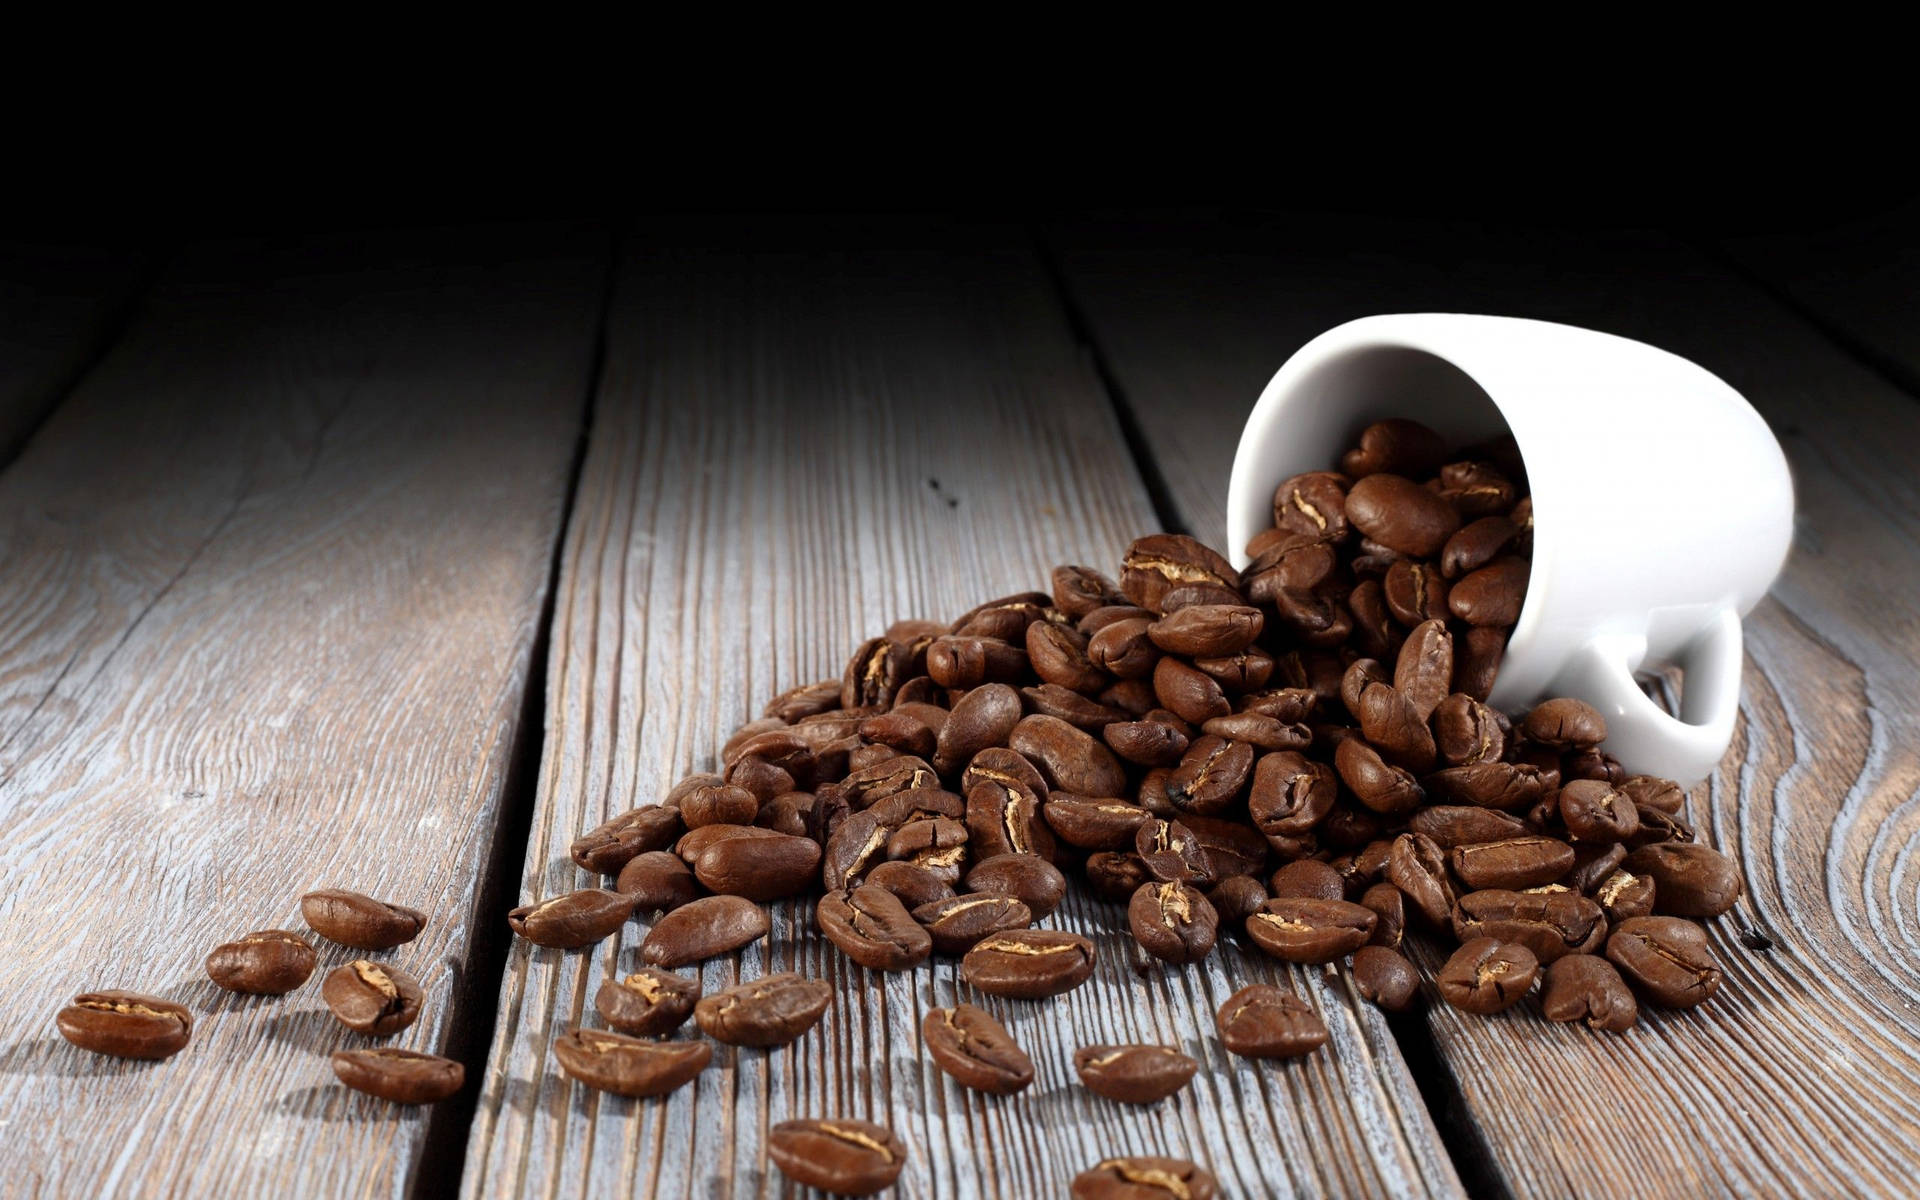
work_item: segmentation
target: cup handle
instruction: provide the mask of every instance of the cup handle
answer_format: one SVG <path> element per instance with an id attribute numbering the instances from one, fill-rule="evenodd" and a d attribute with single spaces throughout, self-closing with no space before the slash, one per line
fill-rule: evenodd
<path id="1" fill-rule="evenodd" d="M 1595 706 L 1607 720 L 1608 736 L 1604 747 L 1631 771 L 1665 777 L 1689 788 L 1714 772 L 1730 743 L 1739 702 L 1743 656 L 1740 617 L 1731 609 L 1724 610 L 1687 645 L 1680 663 L 1685 673 L 1679 718 L 1665 712 L 1640 689 L 1630 667 L 1645 658 L 1645 637 L 1602 636 L 1587 643 L 1557 679 L 1552 692 L 1578 697 Z"/>

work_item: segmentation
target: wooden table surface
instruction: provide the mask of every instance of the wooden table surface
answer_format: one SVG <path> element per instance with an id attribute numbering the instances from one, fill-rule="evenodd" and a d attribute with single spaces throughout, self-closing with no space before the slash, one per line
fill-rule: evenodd
<path id="1" fill-rule="evenodd" d="M 1920 493 L 1913 221 L 1893 219 L 1821 242 L 1198 216 L 1020 227 L 933 220 L 523 227 L 192 246 L 155 261 L 0 247 L 0 987 L 0 1195 L 792 1196 L 764 1153 L 768 1126 L 794 1115 L 863 1116 L 892 1124 L 912 1149 L 900 1196 L 1056 1197 L 1076 1171 L 1113 1152 L 1173 1153 L 1206 1162 L 1230 1196 L 1907 1196 L 1920 1162 Z M 1493 1020 L 1436 1007 L 1391 1021 L 1358 998 L 1344 970 L 1288 967 L 1228 944 L 1196 968 L 1136 967 L 1120 910 L 1074 896 L 1053 920 L 1100 942 L 1101 972 L 1059 1003 L 994 1007 L 1036 1057 L 1036 1086 L 1007 1100 L 962 1091 L 920 1053 L 923 1011 L 971 996 L 951 963 L 889 976 L 854 967 L 813 932 L 810 901 L 776 905 L 772 938 L 700 970 L 707 989 L 787 968 L 833 981 L 837 1001 L 813 1033 L 776 1052 L 723 1048 L 695 1084 L 663 1100 L 631 1101 L 577 1087 L 551 1064 L 550 1042 L 586 1014 L 600 980 L 633 967 L 644 922 L 586 952 L 539 949 L 508 937 L 506 908 L 592 882 L 565 855 L 574 835 L 709 765 L 728 734 L 781 688 L 837 674 L 854 644 L 901 616 L 949 619 L 984 598 L 1042 585 L 1062 560 L 1112 569 L 1133 536 L 1167 527 L 1222 541 L 1225 480 L 1242 418 L 1273 369 L 1314 333 L 1369 311 L 1487 311 L 1557 319 L 1642 338 L 1694 358 L 1744 391 L 1781 436 L 1801 509 L 1789 568 L 1748 624 L 1747 688 L 1733 751 L 1691 801 L 1696 824 L 1744 867 L 1748 894 L 1712 934 L 1729 979 L 1714 1003 L 1609 1037 L 1544 1022 L 1534 1001 Z M 349 1041 L 308 986 L 281 1000 L 223 994 L 199 966 L 212 945 L 254 928 L 298 925 L 298 893 L 332 883 L 428 910 L 426 934 L 388 956 L 423 981 L 427 1014 L 395 1043 L 462 1057 L 471 1083 L 458 1102 L 400 1112 L 335 1085 L 325 1055 Z M 74 991 L 112 985 L 156 992 L 194 1009 L 193 1045 L 161 1065 L 95 1058 L 57 1039 L 51 1017 Z M 1211 1014 L 1229 992 L 1251 980 L 1287 983 L 1328 1019 L 1332 1042 L 1307 1060 L 1263 1065 L 1222 1054 Z M 1080 1043 L 1174 1042 L 1204 1062 L 1194 1086 L 1151 1110 L 1124 1109 L 1079 1089 L 1069 1060 Z M 1594 464 L 1607 486 L 1659 486 L 1624 463 Z"/>

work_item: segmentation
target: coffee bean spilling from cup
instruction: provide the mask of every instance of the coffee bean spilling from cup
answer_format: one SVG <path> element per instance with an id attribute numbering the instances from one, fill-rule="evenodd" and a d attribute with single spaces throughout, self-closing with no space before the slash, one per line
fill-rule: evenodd
<path id="1" fill-rule="evenodd" d="M 604 982 L 593 1002 L 604 1029 L 578 1027 L 553 1044 L 558 1068 L 585 1085 L 629 1096 L 658 1096 L 690 1082 L 712 1059 L 708 1043 L 670 1038 L 690 1017 L 712 1041 L 765 1048 L 800 1039 L 831 1006 L 831 986 L 787 972 L 710 994 L 675 969 L 738 950 L 770 932 L 766 903 L 815 893 L 818 931 L 870 971 L 909 971 L 935 956 L 958 957 L 964 983 L 985 995 L 1038 1002 L 1081 985 L 1095 970 L 1095 943 L 1074 932 L 1041 928 L 1077 875 L 1096 897 L 1122 906 L 1140 953 L 1176 966 L 1206 958 L 1224 929 L 1285 962 L 1349 965 L 1358 993 L 1386 1010 L 1405 1010 L 1429 991 L 1464 1012 L 1495 1014 L 1540 988 L 1543 1016 L 1616 1033 L 1634 1025 L 1640 1002 L 1685 1009 L 1712 997 L 1722 978 L 1697 919 L 1727 912 L 1742 890 L 1733 862 L 1696 840 L 1674 782 L 1626 773 L 1606 752 L 1603 715 L 1577 699 L 1552 699 L 1514 717 L 1486 703 L 1528 586 L 1532 520 L 1523 467 L 1509 440 L 1451 454 L 1439 435 L 1412 421 L 1375 422 L 1337 466 L 1283 481 L 1244 572 L 1190 536 L 1156 533 L 1133 543 L 1115 579 L 1085 566 L 1057 566 L 1049 589 L 993 599 L 951 621 L 903 620 L 858 647 L 840 678 L 789 689 L 728 739 L 717 766 L 579 836 L 572 859 L 611 884 L 542 899 L 508 914 L 511 930 L 538 946 L 578 949 L 617 933 L 635 912 L 653 914 L 636 973 Z M 770 1133 L 770 1157 L 796 1182 L 844 1194 L 869 1194 L 898 1178 L 906 1149 L 889 1130 L 860 1120 L 824 1118 L 785 1122 Z M 963 1086 L 994 1095 L 1020 1091 L 1035 1078 L 1029 1055 L 988 1011 L 963 1003 L 928 1012 L 920 1030 L 928 1057 Z M 162 1058 L 185 1046 L 192 1021 L 182 1006 L 130 992 L 78 996 L 58 1022 L 69 1041 L 103 1053 Z M 1223 1046 L 1248 1058 L 1290 1058 L 1321 1048 L 1329 1032 L 1314 1007 L 1285 988 L 1249 984 L 1215 1015 Z M 1125 1104 L 1151 1104 L 1185 1087 L 1200 1064 L 1165 1045 L 1089 1045 L 1076 1050 L 1074 1068 L 1089 1091 Z M 357 959 L 326 977 L 325 1002 L 349 1029 L 379 1037 L 407 1028 L 420 1012 L 420 987 L 398 967 Z M 408 1051 L 371 1049 L 334 1055 L 343 1082 L 402 1103 L 441 1099 L 461 1086 L 461 1064 Z M 314 970 L 314 950 L 295 934 L 267 930 L 215 950 L 208 973 L 235 991 L 286 992 Z M 315 932 L 354 947 L 383 950 L 417 935 L 421 914 L 346 892 L 320 892 L 302 905 Z M 1182 1160 L 1117 1157 L 1076 1176 L 1073 1195 L 1214 1194 L 1211 1175 Z M 1458 944 L 1430 981 L 1399 948 L 1417 930 Z"/>

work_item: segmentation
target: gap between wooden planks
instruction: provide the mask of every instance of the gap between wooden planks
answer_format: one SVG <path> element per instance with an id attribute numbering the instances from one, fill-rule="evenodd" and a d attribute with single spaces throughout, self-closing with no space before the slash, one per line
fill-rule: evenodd
<path id="1" fill-rule="evenodd" d="M 590 447 L 567 536 L 548 675 L 548 734 L 522 893 L 527 901 L 595 882 L 566 858 L 568 842 L 609 815 L 658 796 L 683 773 L 709 767 L 726 735 L 783 687 L 839 674 L 854 645 L 898 617 L 954 617 L 984 598 L 1045 585 L 1052 563 L 1082 561 L 1111 572 L 1128 542 L 1156 524 L 1109 407 L 1023 237 L 994 240 L 944 232 L 939 251 L 910 236 L 831 253 L 705 245 L 683 232 L 641 238 L 621 266 Z M 952 963 L 884 976 L 854 967 L 812 930 L 812 901 L 777 905 L 772 939 L 700 970 L 707 990 L 787 968 L 834 981 L 837 1000 L 822 1024 L 792 1047 L 768 1052 L 722 1048 L 696 1083 L 663 1100 L 632 1101 L 574 1086 L 550 1060 L 552 1038 L 587 1020 L 600 981 L 634 968 L 642 924 L 588 953 L 515 946 L 502 991 L 497 1038 L 471 1140 L 467 1196 L 764 1196 L 784 1191 L 764 1152 L 766 1129 L 788 1116 L 864 1116 L 893 1125 L 914 1149 L 897 1194 L 908 1197 L 1059 1196 L 1074 1173 L 1116 1152 L 1168 1152 L 1209 1163 L 1232 1196 L 1459 1195 L 1458 1181 L 1383 1022 L 1337 982 L 1223 945 L 1201 968 L 1133 970 L 1122 911 L 1077 898 L 1047 923 L 1093 934 L 1103 957 L 1094 982 L 1040 1006 L 969 995 Z M 1001 1015 L 1036 1059 L 1039 1081 L 1022 1096 L 996 1100 L 959 1090 L 920 1053 L 918 1023 L 926 1008 L 971 998 Z M 1325 1051 L 1291 1065 L 1257 1064 L 1224 1056 L 1211 1026 L 1216 1006 L 1246 981 L 1287 981 L 1323 1011 L 1335 1038 Z M 1118 1040 L 1168 1041 L 1203 1059 L 1203 1074 L 1176 1098 L 1142 1113 L 1090 1096 L 1072 1075 L 1071 1052 L 1082 1043 Z"/>
<path id="2" fill-rule="evenodd" d="M 333 1081 L 326 1054 L 367 1040 L 346 1033 L 319 1004 L 319 975 L 286 998 L 234 997 L 208 982 L 201 961 L 214 945 L 261 927 L 301 927 L 296 897 L 313 886 L 346 885 L 428 911 L 424 935 L 386 957 L 422 979 L 424 1016 L 391 1044 L 438 1050 L 453 1032 L 475 938 L 498 938 L 497 914 L 472 912 L 490 858 L 588 380 L 606 261 L 605 238 L 559 230 L 342 241 L 289 252 L 245 245 L 194 255 L 172 272 L 134 325 L 0 476 L 0 991 L 10 999 L 0 1017 L 0 1189 L 11 1195 L 407 1195 L 417 1180 L 429 1118 L 348 1092 Z M 75 992 L 118 985 L 182 1001 L 197 1017 L 193 1044 L 167 1063 L 143 1064 L 88 1056 L 56 1038 L 52 1015 Z M 320 973 L 354 955 L 324 945 Z"/>
<path id="3" fill-rule="evenodd" d="M 1168 448 L 1165 475 L 1200 536 L 1222 532 L 1221 490 L 1244 414 L 1288 353 L 1314 335 L 1350 317 L 1389 311 L 1479 311 L 1557 319 L 1641 338 L 1696 359 L 1746 393 L 1782 438 L 1796 476 L 1800 514 L 1794 555 L 1771 597 L 1749 619 L 1744 721 L 1720 774 L 1692 797 L 1701 837 L 1741 860 L 1749 894 L 1710 930 L 1728 979 L 1716 1000 L 1689 1014 L 1646 1012 L 1637 1031 L 1615 1038 L 1545 1023 L 1533 1001 L 1497 1020 L 1432 1009 L 1427 1023 L 1457 1092 L 1469 1141 L 1461 1159 L 1489 1163 L 1487 1185 L 1525 1196 L 1910 1195 L 1920 1153 L 1920 923 L 1911 866 L 1920 831 L 1920 555 L 1920 497 L 1906 459 L 1920 440 L 1920 408 L 1766 297 L 1695 254 L 1653 236 L 1600 234 L 1591 239 L 1317 221 L 1301 227 L 1158 231 L 1135 224 L 1062 228 L 1055 239 L 1072 290 L 1144 429 Z M 1626 464 L 1595 464 L 1596 486 L 1657 486 Z"/>

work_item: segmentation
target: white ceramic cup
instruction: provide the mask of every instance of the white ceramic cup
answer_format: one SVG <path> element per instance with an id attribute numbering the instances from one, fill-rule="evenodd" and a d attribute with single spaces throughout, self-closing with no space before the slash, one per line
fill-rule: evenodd
<path id="1" fill-rule="evenodd" d="M 1740 618 L 1760 600 L 1784 563 L 1792 532 L 1793 489 L 1784 454 L 1762 417 L 1727 383 L 1688 360 L 1631 339 L 1549 322 L 1467 314 L 1401 314 L 1362 318 L 1327 331 L 1295 352 L 1267 385 L 1242 431 L 1229 488 L 1228 535 L 1235 564 L 1245 567 L 1247 540 L 1272 524 L 1272 493 L 1297 472 L 1329 469 L 1371 420 L 1403 416 L 1424 422 L 1457 446 L 1511 431 L 1526 464 L 1535 517 L 1530 586 L 1490 701 L 1511 712 L 1555 694 L 1578 697 L 1600 709 L 1608 723 L 1607 749 L 1630 771 L 1665 776 L 1688 787 L 1712 773 L 1731 741 L 1743 662 Z M 1677 719 L 1647 698 L 1634 676 L 1676 665 L 1684 671 Z"/>

